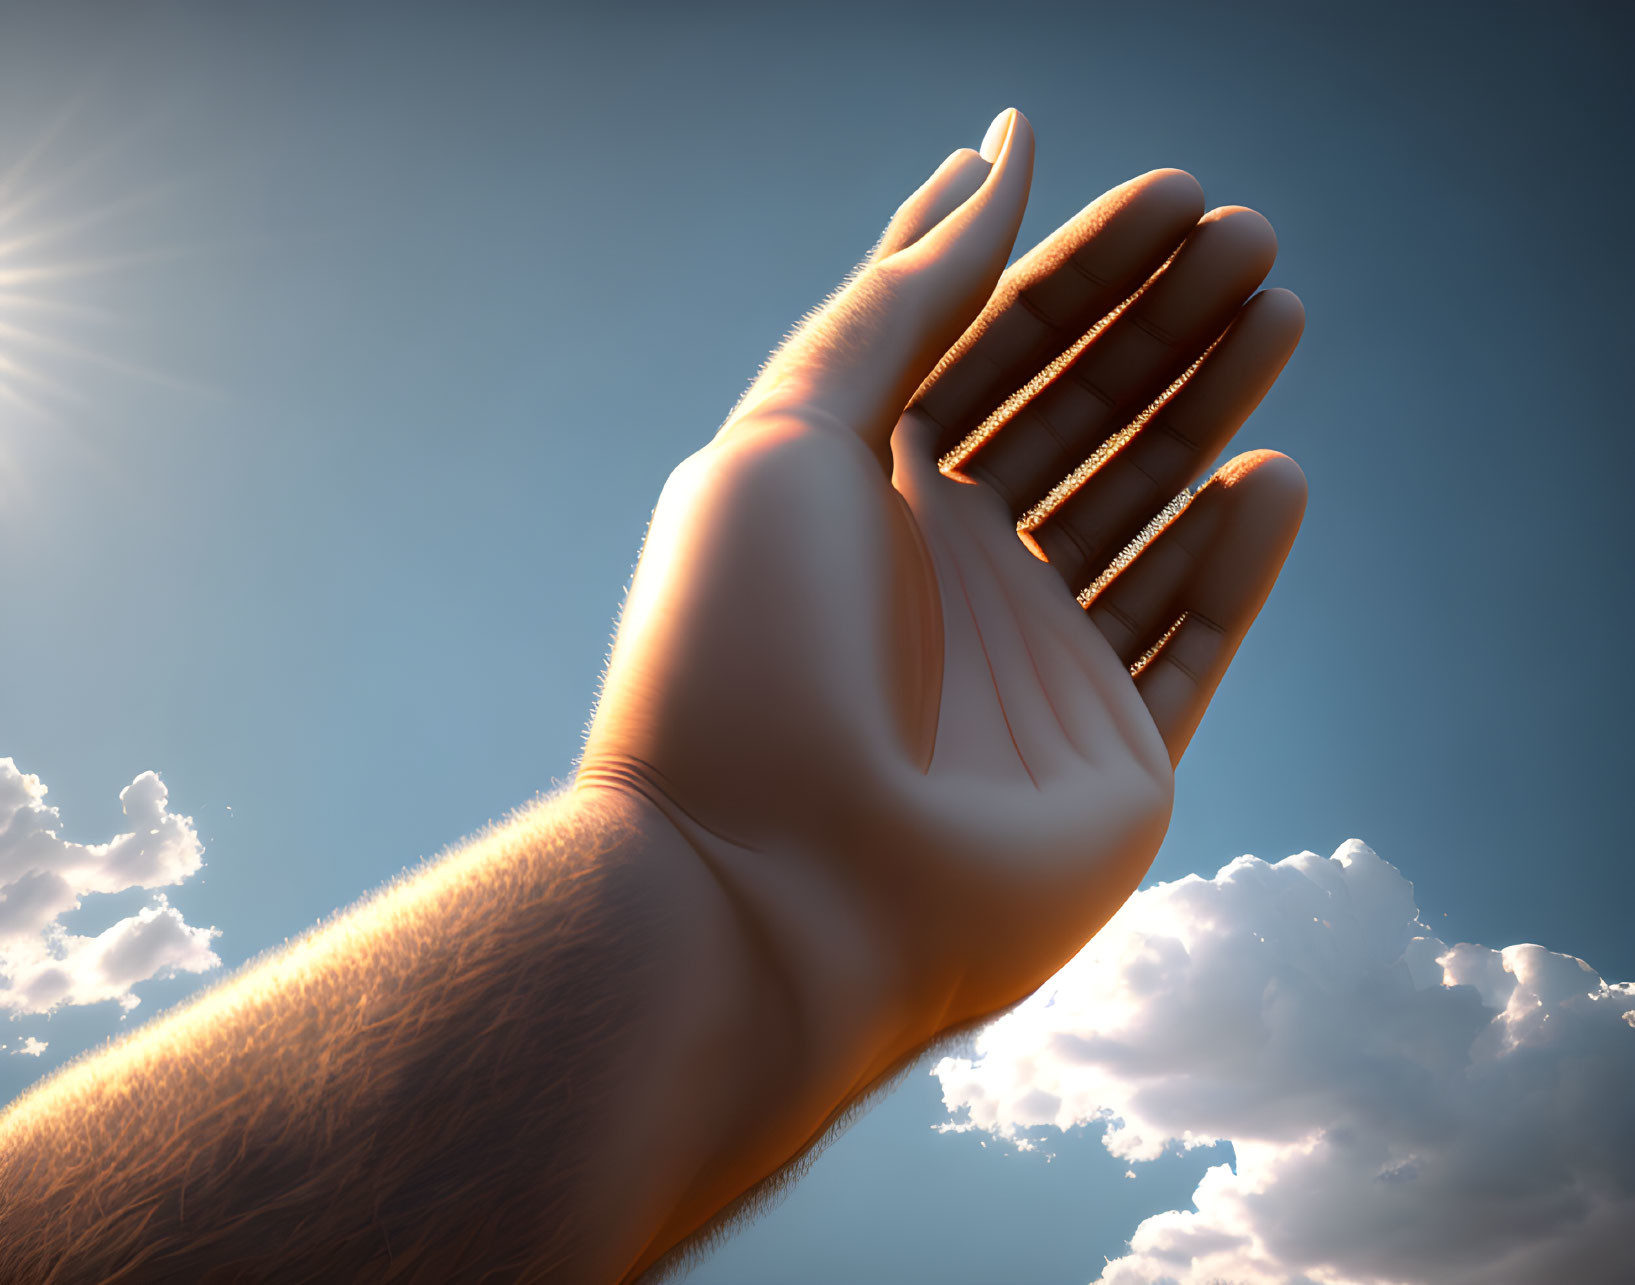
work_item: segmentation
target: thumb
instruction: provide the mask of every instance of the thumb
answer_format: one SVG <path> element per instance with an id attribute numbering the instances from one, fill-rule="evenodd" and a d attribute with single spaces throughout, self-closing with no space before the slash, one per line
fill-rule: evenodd
<path id="1" fill-rule="evenodd" d="M 793 332 L 740 403 L 729 422 L 756 413 L 815 411 L 856 433 L 886 462 L 891 434 L 909 399 L 989 301 L 1011 252 L 1025 208 L 1032 173 L 1033 137 L 1029 123 L 1016 109 L 1008 109 L 995 120 L 984 141 L 980 160 L 990 163 L 987 175 L 972 193 L 924 231 L 915 226 L 913 238 L 893 234 L 897 220 L 873 258 Z M 911 201 L 905 209 L 935 208 L 939 201 Z"/>

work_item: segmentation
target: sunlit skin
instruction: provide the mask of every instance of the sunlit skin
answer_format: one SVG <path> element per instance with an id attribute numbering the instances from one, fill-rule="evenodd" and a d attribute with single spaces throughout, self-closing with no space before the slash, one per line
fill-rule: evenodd
<path id="1" fill-rule="evenodd" d="M 1197 182 L 1177 170 L 1151 171 L 1104 195 L 1006 271 L 1029 190 L 1034 136 L 1020 113 L 1005 112 L 977 151 L 960 149 L 900 208 L 869 261 L 781 347 L 710 442 L 675 468 L 655 508 L 572 788 L 42 1085 L 0 1115 L 0 1275 L 60 1268 L 62 1280 L 276 1279 L 629 1281 L 670 1265 L 764 1195 L 866 1095 L 933 1041 L 1022 999 L 1069 959 L 1141 882 L 1168 826 L 1176 766 L 1294 540 L 1306 500 L 1303 475 L 1285 456 L 1253 451 L 1221 467 L 1184 508 L 1169 503 L 1205 471 L 1275 380 L 1303 329 L 1301 304 L 1285 290 L 1256 292 L 1276 256 L 1270 225 L 1242 207 L 1206 212 Z M 1134 295 L 1041 393 L 996 428 L 990 413 Z M 1132 421 L 1141 428 L 1045 516 L 1035 506 Z M 1181 508 L 1129 564 L 1120 556 L 1157 514 Z"/>
<path id="2" fill-rule="evenodd" d="M 646 800 L 680 830 L 725 887 L 792 988 L 812 1061 L 811 1111 L 834 1106 L 944 1030 L 1017 1001 L 1056 971 L 1139 885 L 1167 828 L 1177 764 L 1223 672 L 1270 589 L 1304 511 L 1305 482 L 1292 461 L 1266 451 L 1237 457 L 1086 612 L 1075 596 L 1172 496 L 1207 467 L 1268 388 L 1298 341 L 1304 311 L 1285 290 L 1252 296 L 1275 259 L 1275 236 L 1264 218 L 1237 206 L 1205 213 L 1198 184 L 1180 171 L 1155 171 L 1114 190 L 1002 276 L 1030 187 L 1034 137 L 1015 113 L 991 130 L 985 154 L 957 152 L 898 214 L 866 268 L 780 352 L 712 442 L 676 468 L 659 500 L 628 600 L 577 780 L 580 790 L 617 789 Z M 1034 534 L 1047 564 L 1017 539 L 1016 521 L 1064 475 L 1156 397 L 1225 330 L 1226 338 L 1186 387 Z M 936 465 L 1006 397 L 1146 281 L 1180 245 L 1171 265 L 1055 382 L 946 477 Z M 729 1192 L 694 1187 L 642 1257 L 646 1262 Z M 1183 624 L 1135 679 L 1129 669 L 1185 611 Z M 792 1118 L 791 1141 L 818 1120 Z M 958 340 L 957 356 L 920 387 Z"/>

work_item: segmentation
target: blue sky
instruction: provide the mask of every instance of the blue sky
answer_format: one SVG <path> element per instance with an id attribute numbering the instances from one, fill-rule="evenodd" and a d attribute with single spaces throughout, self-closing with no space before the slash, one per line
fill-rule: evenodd
<path id="1" fill-rule="evenodd" d="M 0 258 L 0 288 L 46 301 L 1 306 L 0 357 L 28 367 L 27 408 L 0 402 L 0 753 L 46 782 L 66 837 L 93 844 L 122 830 L 118 791 L 152 768 L 197 827 L 207 866 L 166 895 L 230 969 L 568 776 L 644 523 L 669 468 L 709 437 L 770 348 L 868 249 L 899 200 L 1006 105 L 1028 113 L 1039 145 L 1024 248 L 1112 184 L 1161 165 L 1192 171 L 1211 205 L 1250 204 L 1272 220 L 1282 248 L 1268 283 L 1297 291 L 1309 314 L 1302 347 L 1236 444 L 1285 450 L 1308 474 L 1311 505 L 1284 574 L 1180 769 L 1174 822 L 1149 883 L 1362 839 L 1413 883 L 1423 917 L 1446 942 L 1534 943 L 1587 960 L 1608 982 L 1635 977 L 1626 840 L 1631 432 L 1622 372 L 1629 350 L 1629 103 L 1618 85 L 1631 22 L 1611 6 L 1461 6 L 1103 5 L 601 8 L 594 14 L 514 5 L 226 7 L 180 4 L 8 6 L 0 28 L 0 172 L 45 144 L 1 204 L 29 195 L 0 238 L 41 235 Z M 1147 1163 L 1133 1182 L 1091 1131 L 1057 1139 L 1053 1158 L 930 1127 L 947 1116 L 924 1068 L 832 1149 L 794 1196 L 693 1273 L 705 1285 L 859 1279 L 1088 1281 L 1149 1213 L 1180 1207 L 1221 1148 Z M 49 1041 L 40 1058 L 0 1053 L 0 1101 L 121 1027 L 104 1002 L 9 1023 L 2 1042 Z M 91 896 L 63 925 L 93 934 L 152 897 Z M 138 1022 L 209 982 L 209 972 L 141 983 Z"/>

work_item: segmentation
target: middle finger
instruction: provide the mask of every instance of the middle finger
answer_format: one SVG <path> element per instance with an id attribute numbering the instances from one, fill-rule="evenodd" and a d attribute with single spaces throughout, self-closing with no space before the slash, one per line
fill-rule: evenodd
<path id="1" fill-rule="evenodd" d="M 1244 207 L 1223 207 L 1204 215 L 1165 271 L 1049 384 L 960 463 L 959 472 L 996 488 L 1018 520 L 1101 444 L 1133 419 L 1177 378 L 1216 340 L 1270 270 L 1276 254 L 1276 237 L 1265 217 Z"/>

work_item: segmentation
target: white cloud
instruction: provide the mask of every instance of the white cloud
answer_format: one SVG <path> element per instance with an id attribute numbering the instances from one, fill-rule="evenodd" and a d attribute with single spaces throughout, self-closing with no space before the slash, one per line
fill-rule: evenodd
<path id="1" fill-rule="evenodd" d="M 1195 876 L 1140 891 L 1050 984 L 980 1035 L 973 1059 L 945 1058 L 935 1067 L 955 1128 L 980 1128 L 1029 1146 L 1028 1127 L 1108 1121 L 1103 1144 L 1130 1162 L 1153 1159 L 1166 1148 L 1231 1141 L 1236 1163 L 1209 1168 L 1188 1209 L 1148 1217 L 1099 1279 L 1105 1285 L 1317 1285 L 1438 1281 L 1442 1285 L 1635 1280 L 1635 984 L 1608 985 L 1583 961 L 1534 946 L 1445 945 L 1419 919 L 1410 882 L 1355 839 L 1326 860 L 1308 851 L 1275 864 L 1244 856 L 1208 880 Z"/>
<path id="2" fill-rule="evenodd" d="M 71 934 L 57 921 L 80 906 L 83 895 L 177 885 L 201 869 L 203 851 L 191 818 L 169 811 L 167 788 L 153 771 L 141 773 L 119 796 L 130 829 L 102 844 L 84 845 L 59 838 L 60 812 L 43 801 L 47 790 L 37 776 L 22 773 L 11 758 L 0 758 L 0 1008 L 16 1016 L 53 1012 L 63 1006 L 115 1001 L 127 1012 L 141 1003 L 130 987 L 166 972 L 203 972 L 222 963 L 209 945 L 221 930 L 190 927 L 161 891 L 148 906 L 91 937 Z M 22 1052 L 38 1053 L 32 1038 Z"/>

